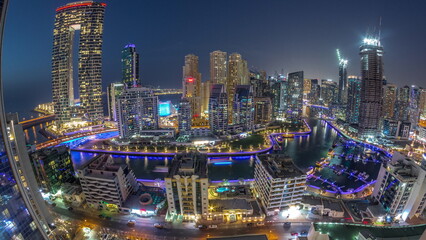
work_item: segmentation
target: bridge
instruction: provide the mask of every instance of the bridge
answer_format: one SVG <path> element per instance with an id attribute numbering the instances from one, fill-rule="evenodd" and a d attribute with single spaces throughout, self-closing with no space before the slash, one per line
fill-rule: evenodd
<path id="1" fill-rule="evenodd" d="M 33 126 L 44 123 L 49 122 L 55 120 L 55 115 L 53 114 L 49 115 L 43 116 L 35 118 L 34 118 L 27 120 L 19 122 L 23 127 L 23 129 L 27 129 L 32 127 Z"/>

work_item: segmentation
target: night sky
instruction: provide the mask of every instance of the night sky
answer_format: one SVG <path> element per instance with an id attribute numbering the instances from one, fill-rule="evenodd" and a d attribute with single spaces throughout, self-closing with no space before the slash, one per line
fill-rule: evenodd
<path id="1" fill-rule="evenodd" d="M 336 80 L 338 73 L 336 48 L 340 49 L 344 57 L 349 59 L 349 74 L 359 75 L 359 45 L 367 30 L 378 26 L 379 17 L 382 16 L 382 44 L 385 50 L 385 75 L 388 81 L 400 85 L 416 84 L 425 87 L 426 55 L 426 1 L 359 0 L 355 1 L 333 0 L 313 1 L 293 0 L 217 0 L 213 1 L 201 0 L 132 0 L 104 0 L 108 4 L 105 14 L 103 56 L 103 78 L 104 92 L 108 83 L 121 80 L 121 49 L 128 43 L 135 43 L 141 58 L 140 64 L 142 83 L 164 87 L 181 87 L 182 67 L 185 54 L 194 53 L 200 57 L 200 69 L 203 81 L 209 78 L 209 52 L 216 50 L 222 50 L 229 53 L 238 52 L 247 60 L 250 68 L 266 70 L 269 76 L 284 69 L 284 73 L 303 70 L 306 78 L 326 78 Z M 7 111 L 27 112 L 38 104 L 51 101 L 51 59 L 52 37 L 55 9 L 69 2 L 61 0 L 11 0 L 6 25 L 3 60 L 3 82 L 5 89 L 6 107 Z"/>

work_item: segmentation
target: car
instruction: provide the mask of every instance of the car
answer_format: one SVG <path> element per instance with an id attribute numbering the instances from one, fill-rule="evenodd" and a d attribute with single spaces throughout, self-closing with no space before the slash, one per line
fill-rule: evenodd
<path id="1" fill-rule="evenodd" d="M 309 233 L 307 231 L 303 231 L 302 230 L 301 235 L 307 235 Z"/>
<path id="2" fill-rule="evenodd" d="M 159 229 L 163 229 L 165 227 L 163 225 L 159 223 L 155 223 L 154 226 L 154 227 Z"/>
<path id="3" fill-rule="evenodd" d="M 283 227 L 287 228 L 290 227 L 291 227 L 291 222 L 284 222 Z"/>
<path id="4" fill-rule="evenodd" d="M 130 220 L 127 222 L 127 226 L 131 227 L 135 226 L 135 222 L 136 224 L 135 220 Z"/>
<path id="5" fill-rule="evenodd" d="M 68 207 L 68 210 L 71 211 L 74 209 L 72 207 Z"/>
<path id="6" fill-rule="evenodd" d="M 199 225 L 198 227 L 200 230 L 209 228 L 205 225 Z"/>
<path id="7" fill-rule="evenodd" d="M 291 236 L 297 236 L 300 235 L 296 232 L 293 232 L 292 231 Z"/>

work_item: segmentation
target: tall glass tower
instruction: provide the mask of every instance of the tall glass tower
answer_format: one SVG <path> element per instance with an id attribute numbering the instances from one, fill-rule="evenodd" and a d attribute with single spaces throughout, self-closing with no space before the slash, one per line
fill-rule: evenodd
<path id="1" fill-rule="evenodd" d="M 102 98 L 101 100 L 102 90 L 101 78 L 102 70 L 102 42 L 104 14 L 106 4 L 90 1 L 72 2 L 56 9 L 56 14 L 53 35 L 52 70 L 52 92 L 55 114 L 60 124 L 71 120 L 73 108 L 75 104 L 73 72 L 73 53 L 74 44 L 79 32 L 78 55 L 78 83 L 81 112 L 90 120 L 98 120 L 103 117 Z"/>
<path id="2" fill-rule="evenodd" d="M 383 53 L 383 48 L 380 43 L 380 40 L 375 38 L 365 38 L 360 48 L 361 64 L 361 96 L 359 122 L 358 136 L 362 138 L 373 137 L 378 136 L 382 109 L 382 97 L 383 93 L 382 89 L 383 83 L 383 63 L 382 59 Z"/>
<path id="3" fill-rule="evenodd" d="M 134 44 L 127 44 L 122 51 L 122 79 L 123 85 L 124 83 L 127 88 L 137 87 L 141 87 L 141 84 L 139 76 L 139 55 L 136 51 L 136 48 Z"/>
<path id="4" fill-rule="evenodd" d="M 28 170 L 29 159 L 23 137 L 22 127 L 17 122 L 17 118 L 8 121 L 4 109 L 2 84 L 0 78 L 0 239 L 48 239 L 51 232 L 48 226 L 48 222 L 43 214 L 46 214 L 46 208 L 42 209 L 37 208 L 41 196 L 35 196 L 34 191 L 38 192 L 37 186 L 34 190 L 31 181 L 36 179 L 27 176 Z M 1 50 L 6 11 L 8 0 L 0 0 L 0 60 L 1 58 Z M 32 173 L 32 168 L 29 172 Z"/>

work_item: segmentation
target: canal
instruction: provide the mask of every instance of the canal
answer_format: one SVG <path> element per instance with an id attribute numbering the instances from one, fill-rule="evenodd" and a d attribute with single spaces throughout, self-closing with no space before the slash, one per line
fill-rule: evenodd
<path id="1" fill-rule="evenodd" d="M 282 153 L 288 155 L 293 158 L 296 166 L 305 171 L 311 166 L 314 166 L 316 162 L 327 156 L 328 151 L 332 146 L 337 136 L 337 132 L 333 129 L 326 126 L 324 121 L 309 118 L 308 123 L 312 129 L 312 133 L 308 136 L 291 138 L 285 139 L 283 143 Z M 254 176 L 254 164 L 253 157 L 249 156 L 240 156 L 229 158 L 211 158 L 208 168 L 208 173 L 211 180 L 216 181 L 226 179 L 231 180 L 242 179 L 252 179 Z M 115 160 L 129 164 L 138 179 L 161 179 L 166 176 L 168 167 L 171 163 L 173 157 L 155 157 L 135 156 L 111 155 Z M 96 155 L 95 153 L 71 152 L 75 168 L 80 166 Z"/>

